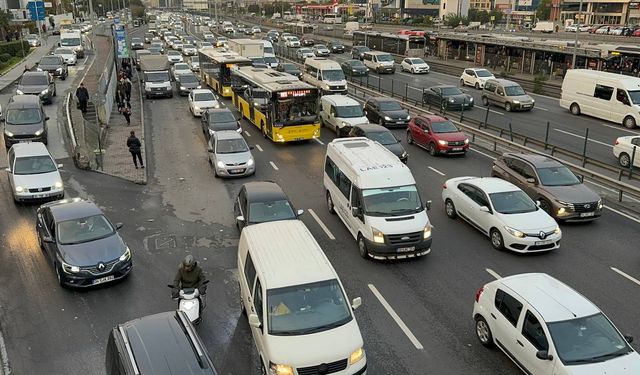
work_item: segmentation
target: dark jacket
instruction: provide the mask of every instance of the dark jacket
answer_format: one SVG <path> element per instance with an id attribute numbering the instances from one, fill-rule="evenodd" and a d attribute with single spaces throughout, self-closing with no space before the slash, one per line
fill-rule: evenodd
<path id="1" fill-rule="evenodd" d="M 124 84 L 123 80 L 119 80 L 117 84 L 117 90 L 122 99 L 126 94 L 125 84 Z"/>
<path id="2" fill-rule="evenodd" d="M 205 276 L 203 271 L 196 262 L 194 266 L 191 271 L 186 271 L 180 263 L 180 265 L 173 282 L 174 288 L 178 289 L 183 288 L 199 288 L 201 294 L 205 294 L 201 284 L 205 281 Z"/>
<path id="3" fill-rule="evenodd" d="M 88 101 L 89 99 L 89 95 L 88 90 L 84 87 L 78 87 L 76 91 L 76 96 L 79 101 Z"/>
<path id="4" fill-rule="evenodd" d="M 141 143 L 139 139 L 135 136 L 130 136 L 127 140 L 127 146 L 129 147 L 129 151 L 133 153 L 133 152 L 137 152 L 136 153 L 141 151 Z"/>
<path id="5" fill-rule="evenodd" d="M 132 84 L 130 80 L 129 79 L 125 79 L 123 85 L 126 93 L 130 94 L 132 89 Z"/>

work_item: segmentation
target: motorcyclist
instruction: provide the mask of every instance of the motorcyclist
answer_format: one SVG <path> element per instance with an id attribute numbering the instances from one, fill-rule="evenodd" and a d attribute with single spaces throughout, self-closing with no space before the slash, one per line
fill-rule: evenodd
<path id="1" fill-rule="evenodd" d="M 186 288 L 198 288 L 201 297 L 199 297 L 200 301 L 200 312 L 204 308 L 205 300 L 203 297 L 206 293 L 206 285 L 203 284 L 206 279 L 202 269 L 192 255 L 187 255 L 181 263 L 174 279 L 173 286 L 172 297 L 177 298 L 180 290 Z"/>

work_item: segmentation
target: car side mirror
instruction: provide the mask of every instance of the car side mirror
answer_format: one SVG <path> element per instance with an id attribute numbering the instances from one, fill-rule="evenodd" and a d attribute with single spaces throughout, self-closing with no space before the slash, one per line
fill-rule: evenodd
<path id="1" fill-rule="evenodd" d="M 425 208 L 426 210 L 430 210 L 432 206 L 432 202 L 433 201 L 429 200 L 425 203 Z"/>
<path id="2" fill-rule="evenodd" d="M 304 210 L 302 209 L 298 209 L 297 212 L 297 216 L 302 216 L 300 215 L 304 214 Z"/>
<path id="3" fill-rule="evenodd" d="M 46 118 L 45 116 L 45 120 L 49 120 L 51 118 L 47 116 Z"/>
<path id="4" fill-rule="evenodd" d="M 116 226 L 116 230 L 118 230 L 122 228 L 123 227 L 123 223 L 119 222 L 120 223 L 116 223 L 115 228 Z"/>
<path id="5" fill-rule="evenodd" d="M 632 343 L 634 339 L 633 336 L 629 335 L 624 335 L 624 337 L 627 342 L 628 343 Z"/>
<path id="6" fill-rule="evenodd" d="M 62 164 L 57 164 L 57 168 L 60 169 L 61 169 L 65 166 Z"/>
<path id="7" fill-rule="evenodd" d="M 252 327 L 257 328 L 261 328 L 261 323 L 256 313 L 251 313 L 248 318 L 249 324 Z"/>
<path id="8" fill-rule="evenodd" d="M 486 206 L 481 206 L 480 208 L 479 206 L 479 211 L 488 213 L 490 212 L 488 207 Z"/>
<path id="9" fill-rule="evenodd" d="M 351 208 L 352 216 L 357 217 L 359 217 L 361 212 L 359 207 L 353 207 Z"/>
<path id="10" fill-rule="evenodd" d="M 541 350 L 536 352 L 536 356 L 538 359 L 545 360 L 553 360 L 553 355 L 549 354 L 548 351 L 544 350 Z"/>
<path id="11" fill-rule="evenodd" d="M 253 146 L 249 146 L 249 149 L 252 150 L 256 147 Z"/>
<path id="12" fill-rule="evenodd" d="M 362 305 L 362 301 L 361 297 L 357 297 L 352 300 L 352 304 L 351 306 L 354 311 Z"/>
<path id="13" fill-rule="evenodd" d="M 209 153 L 213 153 L 214 152 L 213 148 L 209 148 L 211 147 L 207 148 L 207 150 Z"/>
<path id="14" fill-rule="evenodd" d="M 537 181 L 533 178 L 526 178 L 526 182 L 530 184 L 535 184 L 536 182 Z"/>
<path id="15" fill-rule="evenodd" d="M 240 215 L 241 216 L 237 216 L 236 219 L 239 222 L 243 222 L 245 221 L 244 216 Z"/>

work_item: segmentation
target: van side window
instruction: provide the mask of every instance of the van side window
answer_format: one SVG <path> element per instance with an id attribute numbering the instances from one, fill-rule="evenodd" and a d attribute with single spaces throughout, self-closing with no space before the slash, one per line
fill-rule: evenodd
<path id="1" fill-rule="evenodd" d="M 360 191 L 359 190 L 355 185 L 352 185 L 351 194 L 351 207 L 360 207 L 361 205 Z"/>
<path id="2" fill-rule="evenodd" d="M 263 325 L 264 327 L 263 314 L 263 299 L 261 285 L 259 277 L 256 281 L 253 297 L 255 311 L 260 321 Z"/>
<path id="3" fill-rule="evenodd" d="M 522 331 L 523 336 L 538 350 L 542 350 L 547 351 L 549 347 L 547 339 L 542 326 L 536 317 L 528 310 L 525 315 Z"/>
<path id="4" fill-rule="evenodd" d="M 504 94 L 504 90 L 503 88 L 499 86 L 498 88 L 497 86 L 497 91 L 495 92 L 499 95 L 503 96 Z"/>
<path id="5" fill-rule="evenodd" d="M 630 105 L 629 99 L 628 98 L 627 93 L 625 90 L 617 89 L 616 92 L 616 100 L 626 105 Z"/>
<path id="6" fill-rule="evenodd" d="M 334 105 L 331 105 L 330 110 L 330 115 L 334 117 L 336 116 L 336 109 Z"/>
<path id="7" fill-rule="evenodd" d="M 517 300 L 513 297 L 502 290 L 498 289 L 496 293 L 495 302 L 494 300 L 495 306 L 502 315 L 515 327 L 517 326 L 517 323 L 522 310 L 523 305 Z"/>
<path id="8" fill-rule="evenodd" d="M 597 84 L 594 91 L 594 97 L 608 101 L 611 99 L 613 92 L 613 87 L 601 85 Z"/>
<path id="9" fill-rule="evenodd" d="M 244 271 L 247 282 L 249 289 L 252 287 L 256 276 L 256 271 L 249 252 L 247 252 L 247 256 L 245 262 Z"/>
<path id="10" fill-rule="evenodd" d="M 339 180 L 338 187 L 339 189 L 348 200 L 349 198 L 351 187 L 351 182 L 345 174 L 340 172 L 339 175 Z"/>
<path id="11" fill-rule="evenodd" d="M 339 182 L 337 177 L 338 177 L 339 170 L 338 169 L 334 162 L 328 157 L 326 158 L 325 167 L 325 172 L 335 185 L 338 186 Z"/>
<path id="12" fill-rule="evenodd" d="M 525 163 L 523 166 L 522 171 L 522 176 L 526 178 L 532 178 L 536 179 L 536 177 L 535 173 L 533 169 L 530 165 Z"/>
<path id="13" fill-rule="evenodd" d="M 487 82 L 484 87 L 485 90 L 490 92 L 494 92 L 495 90 L 495 85 L 491 82 Z"/>

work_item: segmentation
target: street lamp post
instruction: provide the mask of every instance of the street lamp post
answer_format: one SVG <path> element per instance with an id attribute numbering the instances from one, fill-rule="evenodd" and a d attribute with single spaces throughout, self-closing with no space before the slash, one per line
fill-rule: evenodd
<path id="1" fill-rule="evenodd" d="M 573 53 L 572 60 L 572 69 L 575 69 L 576 59 L 577 55 L 578 41 L 578 37 L 580 28 L 580 24 L 582 16 L 582 6 L 583 2 L 584 1 L 580 0 L 579 5 L 578 17 L 577 21 L 577 25 L 575 33 L 575 37 Z"/>

